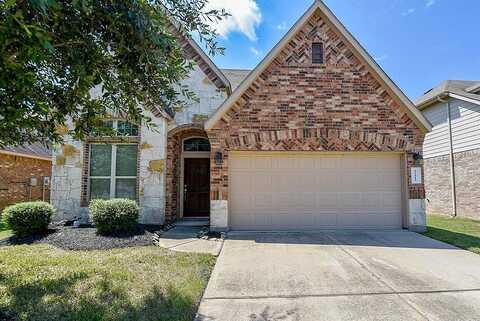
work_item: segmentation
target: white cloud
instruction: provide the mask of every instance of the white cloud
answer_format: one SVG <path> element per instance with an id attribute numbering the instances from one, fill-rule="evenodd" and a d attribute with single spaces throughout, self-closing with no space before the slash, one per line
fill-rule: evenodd
<path id="1" fill-rule="evenodd" d="M 244 34 L 252 41 L 257 40 L 256 31 L 256 27 L 262 22 L 262 14 L 255 0 L 210 0 L 206 7 L 206 11 L 214 9 L 218 10 L 223 9 L 230 14 L 230 16 L 218 22 L 212 22 L 211 25 L 222 37 L 227 37 L 232 32 L 240 32 Z"/>
<path id="2" fill-rule="evenodd" d="M 287 25 L 285 21 L 284 21 L 275 27 L 279 30 L 286 30 L 288 29 Z"/>
<path id="3" fill-rule="evenodd" d="M 409 9 L 403 12 L 402 11 L 402 16 L 407 16 L 414 13 L 415 12 L 415 8 L 409 8 Z"/>
<path id="4" fill-rule="evenodd" d="M 256 56 L 257 56 L 257 57 L 262 55 L 263 54 L 262 51 L 259 50 L 253 47 L 250 47 L 250 51 Z"/>
<path id="5" fill-rule="evenodd" d="M 427 0 L 426 5 L 426 7 L 430 7 L 434 5 L 436 2 L 436 0 Z"/>
<path id="6" fill-rule="evenodd" d="M 387 54 L 382 54 L 384 55 L 374 57 L 374 59 L 378 62 L 384 61 L 388 59 L 389 57 L 389 55 Z"/>

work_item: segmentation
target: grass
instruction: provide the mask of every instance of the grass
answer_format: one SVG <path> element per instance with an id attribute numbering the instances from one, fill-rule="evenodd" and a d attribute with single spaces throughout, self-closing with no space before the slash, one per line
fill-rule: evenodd
<path id="1" fill-rule="evenodd" d="M 44 321 L 56 320 L 69 321 L 122 321 L 126 320 L 153 321 L 191 321 L 195 315 L 198 304 L 214 264 L 214 257 L 209 255 L 179 253 L 152 246 L 110 250 L 106 251 L 75 252 L 61 250 L 48 245 L 0 246 L 0 320 L 13 316 L 13 320 Z"/>
<path id="2" fill-rule="evenodd" d="M 452 218 L 447 216 L 429 215 L 427 218 L 427 232 L 423 233 L 426 236 L 451 244 L 458 247 L 475 253 L 480 254 L 480 221 L 463 218 Z"/>
<path id="3" fill-rule="evenodd" d="M 4 224 L 0 216 L 0 240 L 1 240 L 8 237 L 12 235 L 12 231 Z"/>

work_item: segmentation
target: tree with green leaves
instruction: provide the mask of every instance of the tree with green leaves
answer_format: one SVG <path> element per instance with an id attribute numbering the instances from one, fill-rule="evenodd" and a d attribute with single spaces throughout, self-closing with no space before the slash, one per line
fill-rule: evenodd
<path id="1" fill-rule="evenodd" d="M 187 37 L 196 35 L 211 54 L 221 53 L 223 49 L 217 46 L 215 31 L 208 22 L 215 22 L 227 15 L 224 11 L 206 10 L 207 0 L 0 0 L 0 145 L 14 145 L 37 142 L 50 143 L 62 143 L 62 136 L 56 129 L 71 121 L 71 135 L 77 139 L 82 139 L 93 129 L 102 131 L 102 120 L 113 112 L 135 123 L 152 124 L 147 112 L 158 108 L 168 111 L 183 105 L 193 94 L 187 89 L 180 89 L 177 85 L 192 69 L 192 63 L 184 56 L 177 37 L 172 30 L 172 22 L 178 31 Z M 101 87 L 99 95 L 92 94 L 92 89 Z"/>

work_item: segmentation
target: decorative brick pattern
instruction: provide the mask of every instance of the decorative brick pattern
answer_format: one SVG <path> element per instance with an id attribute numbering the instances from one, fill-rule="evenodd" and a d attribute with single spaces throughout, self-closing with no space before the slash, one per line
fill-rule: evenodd
<path id="1" fill-rule="evenodd" d="M 207 137 L 202 125 L 183 125 L 185 126 L 180 126 L 173 129 L 169 132 L 167 140 L 167 162 L 166 166 L 167 170 L 166 181 L 166 203 L 165 218 L 166 222 L 170 222 L 174 221 L 179 217 L 180 201 L 179 193 L 181 174 L 181 164 L 182 142 L 185 138 L 194 137 Z"/>
<path id="2" fill-rule="evenodd" d="M 43 187 L 43 181 L 44 177 L 51 177 L 51 161 L 6 154 L 0 154 L 0 211 L 6 206 L 20 202 L 38 200 L 42 200 L 49 201 L 50 191 L 50 186 Z M 30 178 L 37 178 L 37 186 L 30 186 Z"/>
<path id="3" fill-rule="evenodd" d="M 424 135 L 407 113 L 406 108 L 390 95 L 388 89 L 383 87 L 370 72 L 370 69 L 357 58 L 347 42 L 328 21 L 324 20 L 320 13 L 316 13 L 302 29 L 237 101 L 234 105 L 212 129 L 207 132 L 212 146 L 211 193 L 211 200 L 228 200 L 228 151 L 234 150 L 299 151 L 352 151 L 405 152 L 408 156 L 407 162 L 409 167 L 414 164 L 412 153 L 421 153 Z M 325 63 L 321 65 L 311 63 L 310 50 L 312 42 L 323 42 Z M 424 198 L 424 185 L 413 185 L 409 184 L 409 198 Z M 221 152 L 224 160 L 220 163 L 214 161 L 214 157 L 217 152 Z"/>
<path id="4" fill-rule="evenodd" d="M 457 201 L 457 216 L 466 217 L 480 219 L 480 149 L 454 154 L 456 183 Z M 427 213 L 449 215 L 453 214 L 450 168 L 450 164 L 449 155 L 425 159 L 424 163 L 425 173 L 425 180 L 427 204 Z"/>

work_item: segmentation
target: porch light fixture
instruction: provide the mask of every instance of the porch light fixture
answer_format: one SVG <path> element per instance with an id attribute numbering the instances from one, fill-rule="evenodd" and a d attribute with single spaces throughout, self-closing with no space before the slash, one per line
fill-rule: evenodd
<path id="1" fill-rule="evenodd" d="M 413 152 L 409 154 L 411 155 L 413 159 L 415 164 L 420 164 L 423 159 L 423 158 L 422 154 L 421 154 L 417 152 Z"/>
<path id="2" fill-rule="evenodd" d="M 214 158 L 216 165 L 220 165 L 223 164 L 223 156 L 221 151 L 216 151 L 214 157 Z"/>

